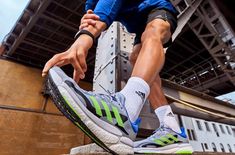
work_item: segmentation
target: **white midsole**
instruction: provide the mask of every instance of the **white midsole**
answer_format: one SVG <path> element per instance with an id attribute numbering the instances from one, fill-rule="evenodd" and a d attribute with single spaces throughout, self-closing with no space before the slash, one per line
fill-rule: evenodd
<path id="1" fill-rule="evenodd" d="M 125 139 L 128 144 L 131 144 L 128 140 L 132 142 L 132 144 L 131 146 L 123 143 L 121 140 L 122 138 L 122 136 L 120 136 L 113 134 L 97 125 L 98 124 L 100 123 L 101 121 L 96 118 L 94 120 L 90 119 L 80 106 L 78 106 L 71 95 L 69 94 L 65 88 L 61 86 L 57 86 L 61 94 L 62 95 L 66 97 L 66 99 L 70 104 L 74 110 L 78 113 L 79 117 L 83 122 L 91 131 L 92 133 L 96 135 L 98 139 L 99 139 L 104 143 L 105 143 L 107 147 L 108 147 L 112 150 L 118 153 L 125 154 L 132 154 L 134 153 L 133 148 L 133 143 L 129 138 L 127 141 L 125 137 Z M 95 123 L 92 121 L 96 121 L 99 122 L 99 123 Z M 109 124 L 108 125 L 112 127 L 114 127 Z M 122 149 L 119 148 L 121 147 Z"/>
<path id="2" fill-rule="evenodd" d="M 62 96 L 66 97 L 66 99 L 79 116 L 79 117 L 84 124 L 90 129 L 92 133 L 96 135 L 98 139 L 99 139 L 104 143 L 105 143 L 107 147 L 119 154 L 132 154 L 134 153 L 133 148 L 133 141 L 127 137 L 123 137 L 121 131 L 120 133 L 119 129 L 112 125 L 106 122 L 101 120 L 93 114 L 82 104 L 78 104 L 74 101 L 78 100 L 81 101 L 66 83 L 64 83 L 65 79 L 70 80 L 64 73 L 57 69 L 53 70 L 53 68 L 50 72 L 51 77 L 53 80 L 59 91 Z M 77 87 L 76 84 L 75 87 Z"/>

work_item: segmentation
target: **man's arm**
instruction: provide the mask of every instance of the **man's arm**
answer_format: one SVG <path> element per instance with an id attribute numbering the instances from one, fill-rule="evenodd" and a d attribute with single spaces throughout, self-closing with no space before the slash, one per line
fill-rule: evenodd
<path id="1" fill-rule="evenodd" d="M 63 66 L 69 64 L 73 65 L 74 71 L 73 77 L 76 82 L 77 82 L 85 77 L 85 73 L 87 69 L 86 60 L 86 58 L 88 51 L 92 46 L 93 42 L 92 38 L 89 35 L 83 34 L 79 36 L 79 37 L 72 45 L 68 50 L 62 53 L 58 54 L 54 56 L 46 63 L 42 72 L 42 76 L 45 76 L 51 67 L 55 66 L 55 65 L 59 66 Z M 122 0 L 99 0 L 95 8 L 94 13 L 99 16 L 100 20 L 95 22 L 95 26 L 89 25 L 88 26 L 83 29 L 86 30 L 93 34 L 95 37 L 99 36 L 102 31 L 104 30 L 113 22 L 117 15 L 122 3 Z"/>
<path id="2" fill-rule="evenodd" d="M 85 26 L 82 26 L 85 30 L 87 30 L 96 36 L 100 35 L 98 34 L 94 34 L 92 28 L 100 29 L 104 30 L 105 28 L 109 27 L 116 18 L 123 3 L 123 0 L 87 0 L 86 3 L 86 8 L 87 14 L 84 15 L 81 21 L 81 26 L 85 22 Z M 94 12 L 92 11 L 93 7 L 95 7 L 94 10 Z M 99 21 L 102 23 L 101 25 L 99 22 Z M 94 22 L 95 19 L 97 22 Z M 95 24 L 97 23 L 97 25 Z"/>
<path id="3" fill-rule="evenodd" d="M 119 12 L 119 11 L 121 8 L 124 1 L 125 0 L 99 0 L 94 10 L 94 14 L 98 15 L 100 19 L 100 21 L 102 21 L 106 23 L 107 27 L 109 27 L 116 18 Z"/>
<path id="4" fill-rule="evenodd" d="M 48 72 L 50 68 L 56 65 L 57 66 L 63 66 L 69 64 L 71 64 L 73 66 L 74 70 L 73 77 L 76 82 L 77 82 L 85 77 L 85 73 L 87 69 L 86 59 L 87 53 L 88 55 L 88 50 L 92 47 L 93 43 L 93 39 L 89 36 L 85 34 L 81 34 L 67 51 L 55 55 L 46 63 L 42 72 L 42 76 L 45 77 Z M 91 26 L 89 26 L 86 28 L 85 29 L 92 33 L 94 36 L 98 36 L 106 27 L 106 25 L 105 23 L 100 21 L 96 21 L 96 23 L 95 27 Z"/>
<path id="5" fill-rule="evenodd" d="M 87 0 L 85 4 L 85 11 L 87 12 L 89 10 L 94 10 L 96 5 L 99 0 Z"/>

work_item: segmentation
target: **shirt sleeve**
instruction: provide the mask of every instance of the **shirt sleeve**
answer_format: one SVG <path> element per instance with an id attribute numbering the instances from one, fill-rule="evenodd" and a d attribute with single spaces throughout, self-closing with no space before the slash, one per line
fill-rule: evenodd
<path id="1" fill-rule="evenodd" d="M 98 1 L 99 0 L 87 0 L 85 4 L 85 10 L 87 13 L 87 10 L 92 9 L 90 10 L 94 10 L 96 5 Z"/>
<path id="2" fill-rule="evenodd" d="M 98 1 L 95 7 L 94 12 L 94 13 L 100 17 L 100 20 L 106 23 L 107 27 L 109 27 L 116 18 L 121 8 L 122 4 L 124 0 L 98 0 Z"/>

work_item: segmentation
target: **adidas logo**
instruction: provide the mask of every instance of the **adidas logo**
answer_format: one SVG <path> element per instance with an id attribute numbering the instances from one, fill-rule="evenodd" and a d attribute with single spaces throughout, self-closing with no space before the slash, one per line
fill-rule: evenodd
<path id="1" fill-rule="evenodd" d="M 170 112 L 165 116 L 174 117 L 174 114 L 171 112 Z"/>
<path id="2" fill-rule="evenodd" d="M 139 91 L 135 91 L 135 92 L 139 97 L 140 95 L 140 97 L 144 103 L 145 98 L 145 94 L 143 92 Z"/>

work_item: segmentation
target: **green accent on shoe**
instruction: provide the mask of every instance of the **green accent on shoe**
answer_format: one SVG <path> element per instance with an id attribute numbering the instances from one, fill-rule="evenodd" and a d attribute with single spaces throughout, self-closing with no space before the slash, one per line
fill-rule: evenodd
<path id="1" fill-rule="evenodd" d="M 194 152 L 191 150 L 180 150 L 176 151 L 176 154 L 192 154 Z"/>
<path id="2" fill-rule="evenodd" d="M 168 134 L 165 136 L 172 139 L 176 142 L 178 142 L 180 140 L 171 134 Z"/>
<path id="3" fill-rule="evenodd" d="M 79 115 L 70 104 L 68 100 L 65 96 L 62 95 L 63 98 L 67 104 L 76 114 L 80 119 L 80 117 Z"/>
<path id="4" fill-rule="evenodd" d="M 91 96 L 90 97 L 90 98 L 92 101 L 94 105 L 96 110 L 96 114 L 99 114 L 97 115 L 102 116 L 102 113 L 101 108 L 98 102 L 95 97 Z"/>
<path id="5" fill-rule="evenodd" d="M 174 142 L 174 140 L 172 140 L 172 141 L 165 137 L 160 137 L 160 140 L 166 142 L 168 143 L 166 144 L 173 144 Z"/>
<path id="6" fill-rule="evenodd" d="M 163 146 L 167 145 L 166 144 L 162 142 L 162 141 L 158 139 L 154 139 L 154 142 L 159 145 Z"/>
<path id="7" fill-rule="evenodd" d="M 110 110 L 106 102 L 102 100 L 101 101 L 101 102 L 105 110 L 107 118 L 108 121 L 112 123 L 113 122 Z"/>
<path id="8" fill-rule="evenodd" d="M 67 104 L 67 105 L 73 110 L 74 114 L 75 112 L 78 117 L 80 116 L 78 114 L 70 104 L 65 96 L 62 95 L 63 98 Z M 74 122 L 81 130 L 89 136 L 92 137 L 90 134 L 90 133 L 83 129 L 83 128 L 78 122 Z M 101 145 L 96 139 L 92 139 L 98 144 Z"/>
<path id="9" fill-rule="evenodd" d="M 122 120 L 117 107 L 113 106 L 112 105 L 112 109 L 113 111 L 118 124 L 120 126 L 124 128 L 124 124 Z"/>

